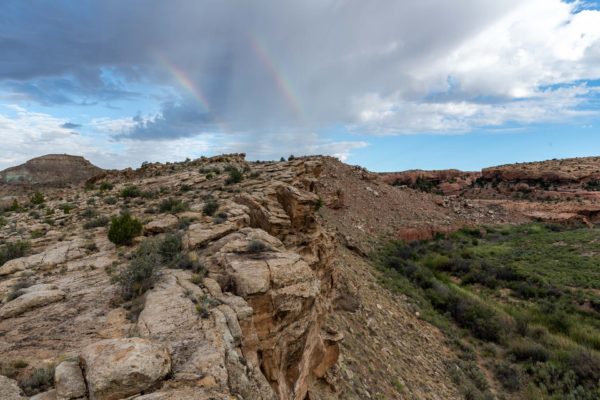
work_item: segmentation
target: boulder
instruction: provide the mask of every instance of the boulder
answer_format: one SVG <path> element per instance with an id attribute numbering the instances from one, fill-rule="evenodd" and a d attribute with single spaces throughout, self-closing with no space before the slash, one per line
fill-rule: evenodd
<path id="1" fill-rule="evenodd" d="M 208 225 L 200 223 L 194 224 L 189 227 L 187 236 L 186 237 L 186 242 L 189 249 L 193 249 L 201 247 L 212 241 L 217 240 L 237 230 L 237 226 L 229 222 L 216 225 Z"/>
<path id="2" fill-rule="evenodd" d="M 139 393 L 149 388 L 165 377 L 171 370 L 171 360 L 168 350 L 163 346 L 147 339 L 135 338 L 111 339 L 99 341 L 84 348 L 80 357 L 85 373 L 90 400 L 116 400 Z"/>
<path id="3" fill-rule="evenodd" d="M 145 225 L 145 232 L 151 234 L 157 234 L 167 232 L 171 230 L 178 225 L 178 218 L 172 215 L 167 215 L 160 218 L 154 220 Z"/>
<path id="4" fill-rule="evenodd" d="M 57 396 L 62 399 L 77 399 L 86 395 L 86 387 L 82 372 L 78 363 L 69 361 L 64 361 L 57 366 L 55 370 L 55 384 Z"/>
<path id="5" fill-rule="evenodd" d="M 65 293 L 60 290 L 40 290 L 38 291 L 33 291 L 22 295 L 4 305 L 0 310 L 0 319 L 4 319 L 14 317 L 22 314 L 32 309 L 40 307 L 63 300 L 65 297 Z"/>
<path id="6" fill-rule="evenodd" d="M 15 381 L 4 376 L 0 375 L 0 399 L 5 400 L 24 400 L 27 398 L 23 396 L 21 390 Z"/>

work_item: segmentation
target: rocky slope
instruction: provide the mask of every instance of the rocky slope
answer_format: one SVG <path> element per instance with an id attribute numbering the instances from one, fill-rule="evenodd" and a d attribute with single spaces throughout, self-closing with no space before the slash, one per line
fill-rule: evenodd
<path id="1" fill-rule="evenodd" d="M 136 171 L 108 172 L 91 181 L 104 190 L 64 189 L 48 194 L 45 204 L 31 207 L 31 211 L 6 213 L 0 233 L 3 242 L 30 241 L 31 248 L 25 256 L 5 262 L 0 268 L 0 349 L 3 354 L 0 373 L 11 377 L 0 382 L 2 398 L 71 399 L 119 399 L 131 396 L 141 399 L 360 399 L 372 397 L 448 399 L 458 396 L 444 367 L 451 356 L 436 328 L 420 320 L 402 299 L 389 297 L 377 289 L 377 275 L 360 254 L 349 250 L 351 241 L 378 234 L 368 214 L 356 214 L 343 232 L 338 223 L 365 199 L 383 204 L 395 198 L 385 209 L 399 216 L 385 226 L 417 225 L 419 216 L 402 208 L 402 200 L 415 195 L 370 179 L 375 177 L 323 156 L 276 163 L 247 163 L 241 154 L 170 165 L 150 164 Z M 184 254 L 207 271 L 203 278 L 186 269 L 162 268 L 158 280 L 143 296 L 126 301 L 115 278 L 130 263 L 141 242 L 171 233 L 182 237 Z M 123 206 L 145 223 L 144 235 L 129 246 L 116 246 L 107 239 L 107 228 L 84 224 L 99 217 L 117 215 Z M 431 223 L 448 225 L 457 219 L 453 212 L 426 197 L 417 200 Z M 338 177 L 343 177 L 346 191 L 361 187 L 360 193 L 339 204 Z M 166 198 L 190 205 L 185 209 L 160 212 Z M 231 167 L 245 172 L 240 183 L 226 183 Z M 202 213 L 207 203 L 216 200 L 219 212 L 212 217 Z M 142 190 L 132 198 L 118 196 L 131 184 Z M 425 345 L 430 348 L 413 363 L 411 349 Z M 250 250 L 257 241 L 263 246 L 259 251 Z"/>

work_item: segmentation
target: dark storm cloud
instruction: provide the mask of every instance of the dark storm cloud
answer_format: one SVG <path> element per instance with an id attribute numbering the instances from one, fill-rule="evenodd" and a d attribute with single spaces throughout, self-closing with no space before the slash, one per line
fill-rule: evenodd
<path id="1" fill-rule="evenodd" d="M 127 82 L 173 85 L 182 95 L 178 102 L 166 102 L 161 115 L 140 120 L 132 131 L 121 134 L 118 138 L 152 139 L 190 136 L 225 125 L 232 132 L 275 131 L 285 129 L 312 129 L 337 123 L 348 123 L 357 121 L 354 101 L 372 95 L 375 100 L 390 98 L 411 102 L 448 89 L 448 72 L 432 67 L 467 40 L 523 2 L 516 0 L 427 0 L 413 1 L 337 0 L 279 1 L 178 0 L 28 1 L 11 0 L 0 3 L 0 83 L 14 92 L 46 104 L 104 101 L 122 98 L 134 98 L 137 94 L 106 80 L 103 75 L 107 69 Z M 473 95 L 484 95 L 475 87 L 469 87 Z M 460 101 L 465 94 L 460 92 L 451 98 Z"/>
<path id="2" fill-rule="evenodd" d="M 76 129 L 81 127 L 83 125 L 74 123 L 68 122 L 61 124 L 60 127 L 66 129 Z"/>

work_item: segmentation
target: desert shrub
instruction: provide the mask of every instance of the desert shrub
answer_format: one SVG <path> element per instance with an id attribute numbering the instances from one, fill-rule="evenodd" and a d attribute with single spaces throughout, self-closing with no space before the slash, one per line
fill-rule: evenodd
<path id="1" fill-rule="evenodd" d="M 118 200 L 114 197 L 108 197 L 104 199 L 104 202 L 109 205 L 114 205 L 116 204 Z"/>
<path id="2" fill-rule="evenodd" d="M 248 243 L 247 248 L 247 252 L 251 253 L 255 253 L 255 254 L 264 252 L 270 250 L 268 246 L 263 242 L 259 240 L 252 240 Z"/>
<path id="3" fill-rule="evenodd" d="M 63 211 L 64 214 L 69 214 L 75 207 L 73 204 L 69 203 L 64 203 L 60 205 L 59 204 L 58 208 Z"/>
<path id="4" fill-rule="evenodd" d="M 30 376 L 22 381 L 20 385 L 24 392 L 29 396 L 35 395 L 36 394 L 47 390 L 54 386 L 54 375 L 55 369 L 54 365 L 48 365 L 48 366 L 37 368 L 32 372 Z"/>
<path id="5" fill-rule="evenodd" d="M 109 218 L 106 216 L 100 216 L 98 217 L 86 222 L 83 226 L 86 229 L 91 229 L 99 227 L 103 227 L 107 226 L 109 222 Z"/>
<path id="6" fill-rule="evenodd" d="M 104 181 L 100 183 L 99 188 L 100 191 L 108 191 L 113 189 L 114 187 L 115 186 L 111 183 L 106 181 Z"/>
<path id="7" fill-rule="evenodd" d="M 87 208 L 82 212 L 81 216 L 88 219 L 96 217 L 98 214 L 96 210 L 92 208 Z"/>
<path id="8" fill-rule="evenodd" d="M 205 203 L 203 209 L 203 214 L 211 216 L 218 210 L 219 206 L 218 202 L 214 199 L 213 198 L 209 198 Z"/>
<path id="9" fill-rule="evenodd" d="M 315 211 L 316 211 L 320 210 L 323 206 L 324 205 L 324 201 L 320 196 L 315 204 Z"/>
<path id="10" fill-rule="evenodd" d="M 177 268 L 192 271 L 196 275 L 204 278 L 206 271 L 203 265 L 197 260 L 191 258 L 189 254 L 185 254 L 180 257 L 179 258 L 176 265 Z"/>
<path id="11" fill-rule="evenodd" d="M 166 264 L 170 264 L 174 262 L 180 254 L 182 247 L 182 239 L 180 235 L 174 234 L 168 234 L 158 241 L 158 253 L 161 257 L 161 261 Z"/>
<path id="12" fill-rule="evenodd" d="M 525 361 L 534 362 L 543 362 L 548 360 L 550 356 L 549 351 L 541 344 L 526 340 L 516 340 L 510 344 L 509 350 L 509 354 L 517 361 L 521 362 Z"/>
<path id="13" fill-rule="evenodd" d="M 232 166 L 228 168 L 229 175 L 225 182 L 227 184 L 232 184 L 241 182 L 243 179 L 243 172 L 236 168 Z"/>
<path id="14" fill-rule="evenodd" d="M 116 282 L 120 284 L 121 288 L 121 293 L 124 299 L 129 300 L 139 296 L 151 288 L 158 276 L 161 263 L 161 258 L 153 241 L 149 240 L 143 242 L 133 256 L 129 264 L 116 278 Z"/>
<path id="15" fill-rule="evenodd" d="M 112 217 L 110 228 L 108 232 L 108 237 L 110 241 L 118 245 L 129 244 L 131 243 L 133 238 L 139 236 L 142 232 L 142 223 L 127 213 L 125 213 L 117 217 Z"/>
<path id="16" fill-rule="evenodd" d="M 569 356 L 568 365 L 577 375 L 581 379 L 593 382 L 600 382 L 600 358 L 597 354 L 587 350 L 580 350 L 574 352 Z"/>
<path id="17" fill-rule="evenodd" d="M 434 270 L 440 270 L 446 268 L 451 262 L 450 258 L 444 255 L 436 254 L 430 254 L 423 261 L 425 266 Z"/>
<path id="18" fill-rule="evenodd" d="M 137 186 L 133 185 L 128 185 L 121 191 L 120 195 L 124 198 L 132 198 L 141 197 L 142 195 L 142 191 Z"/>
<path id="19" fill-rule="evenodd" d="M 175 213 L 183 212 L 189 208 L 188 204 L 180 200 L 169 198 L 162 201 L 159 206 L 159 210 L 164 213 L 164 212 Z"/>
<path id="20" fill-rule="evenodd" d="M 31 195 L 29 199 L 30 199 L 31 204 L 35 205 L 39 205 L 44 203 L 45 201 L 44 195 L 41 192 L 37 191 Z"/>
<path id="21" fill-rule="evenodd" d="M 25 256 L 28 251 L 31 247 L 31 244 L 27 241 L 18 241 L 14 242 L 9 242 L 4 245 L 0 247 L 0 266 L 7 262 L 7 261 Z"/>
<path id="22" fill-rule="evenodd" d="M 10 206 L 7 207 L 3 210 L 10 212 L 19 212 L 23 211 L 23 207 L 20 204 L 17 199 L 13 199 L 13 201 Z"/>
<path id="23" fill-rule="evenodd" d="M 192 190 L 192 186 L 188 184 L 182 184 L 179 189 L 180 192 L 183 193 L 188 192 Z"/>
<path id="24" fill-rule="evenodd" d="M 6 219 L 5 218 L 0 216 L 0 228 L 4 226 L 8 223 Z"/>
<path id="25" fill-rule="evenodd" d="M 494 372 L 496 377 L 503 387 L 510 391 L 516 391 L 520 389 L 522 384 L 522 380 L 521 373 L 518 367 L 506 362 L 504 362 L 497 365 Z"/>

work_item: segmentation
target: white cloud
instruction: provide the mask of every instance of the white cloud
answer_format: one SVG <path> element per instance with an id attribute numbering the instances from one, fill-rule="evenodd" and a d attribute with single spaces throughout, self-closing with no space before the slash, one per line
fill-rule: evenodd
<path id="1" fill-rule="evenodd" d="M 258 141 L 255 135 L 241 134 L 204 134 L 200 136 L 167 140 L 139 140 L 127 139 L 116 141 L 112 138 L 112 134 L 122 132 L 133 127 L 133 119 L 93 119 L 83 128 L 93 130 L 83 135 L 61 127 L 68 121 L 47 114 L 31 112 L 19 106 L 4 106 L 10 113 L 3 114 L 0 107 L 0 138 L 2 142 L 2 152 L 0 152 L 0 169 L 19 164 L 38 156 L 51 153 L 82 155 L 97 165 L 104 168 L 122 168 L 139 165 L 145 161 L 157 162 L 180 161 L 185 159 L 231 152 L 246 152 L 251 159 L 274 159 L 291 154 L 329 154 L 345 160 L 354 149 L 365 147 L 368 143 L 357 141 L 329 141 L 321 139 L 315 134 L 265 134 Z"/>

